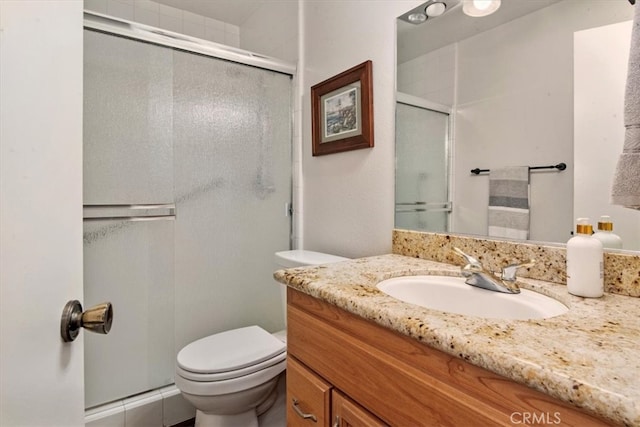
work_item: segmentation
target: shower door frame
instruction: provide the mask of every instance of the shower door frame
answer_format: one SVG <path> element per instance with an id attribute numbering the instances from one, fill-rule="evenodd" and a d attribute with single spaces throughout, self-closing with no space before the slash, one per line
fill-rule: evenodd
<path id="1" fill-rule="evenodd" d="M 447 224 L 447 231 L 453 229 L 453 201 L 454 177 L 453 162 L 455 118 L 454 108 L 412 95 L 398 91 L 396 94 L 396 105 L 401 104 L 448 115 L 447 124 L 447 129 L 445 145 L 445 155 L 446 159 L 445 170 L 445 174 L 447 178 L 446 198 L 447 202 L 438 207 L 432 207 L 425 206 L 425 210 L 430 211 L 445 211 L 447 214 L 446 218 Z M 397 209 L 397 199 L 395 202 L 394 217 Z M 397 140 L 396 142 L 396 169 L 397 167 Z M 395 173 L 397 181 L 397 168 Z"/>
<path id="2" fill-rule="evenodd" d="M 294 76 L 296 71 L 296 66 L 291 63 L 237 48 L 232 47 L 170 31 L 85 10 L 84 15 L 84 28 L 121 36 L 132 39 L 181 50 L 215 58 L 225 60 Z"/>
<path id="3" fill-rule="evenodd" d="M 295 64 L 237 48 L 231 47 L 158 28 L 125 20 L 94 12 L 85 10 L 84 14 L 83 29 L 147 43 L 176 50 L 249 66 L 286 75 L 293 79 L 296 72 Z M 296 94 L 296 86 L 292 84 L 291 91 L 290 141 L 291 161 L 291 173 L 289 202 L 285 204 L 283 214 L 289 218 L 289 249 L 293 244 L 293 210 L 292 205 L 294 186 L 293 164 L 294 160 L 294 113 L 293 105 Z M 98 409 L 104 405 L 98 405 L 93 409 Z"/>

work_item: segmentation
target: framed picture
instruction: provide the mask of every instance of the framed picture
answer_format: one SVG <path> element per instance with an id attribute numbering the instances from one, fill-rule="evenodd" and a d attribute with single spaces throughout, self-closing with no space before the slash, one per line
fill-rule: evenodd
<path id="1" fill-rule="evenodd" d="M 316 156 L 364 148 L 374 147 L 373 127 L 372 62 L 369 60 L 320 83 L 314 85 L 311 89 L 312 113 L 312 155 Z"/>

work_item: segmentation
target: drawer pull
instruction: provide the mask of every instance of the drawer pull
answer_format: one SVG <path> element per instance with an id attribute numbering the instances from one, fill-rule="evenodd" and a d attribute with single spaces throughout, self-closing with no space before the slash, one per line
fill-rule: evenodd
<path id="1" fill-rule="evenodd" d="M 294 398 L 293 400 L 292 398 L 292 406 L 294 410 L 298 415 L 304 419 L 310 419 L 314 422 L 317 422 L 317 419 L 315 415 L 311 414 L 304 413 L 299 407 L 298 404 L 298 400 Z"/>

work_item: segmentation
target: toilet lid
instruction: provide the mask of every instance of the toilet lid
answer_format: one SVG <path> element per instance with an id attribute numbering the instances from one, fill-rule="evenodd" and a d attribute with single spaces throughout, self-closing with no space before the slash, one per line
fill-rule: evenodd
<path id="1" fill-rule="evenodd" d="M 258 326 L 251 326 L 223 332 L 206 337 L 187 345 L 178 353 L 177 360 L 178 366 L 186 371 L 205 374 L 232 371 L 255 365 L 285 352 L 286 344 Z"/>

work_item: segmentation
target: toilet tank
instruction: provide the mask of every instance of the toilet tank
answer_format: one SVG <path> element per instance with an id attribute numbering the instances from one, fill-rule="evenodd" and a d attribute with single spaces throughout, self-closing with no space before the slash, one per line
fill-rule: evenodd
<path id="1" fill-rule="evenodd" d="M 275 263 L 281 268 L 290 268 L 294 267 L 318 265 L 338 262 L 348 260 L 348 258 L 307 250 L 290 250 L 286 251 L 275 252 Z"/>
<path id="2" fill-rule="evenodd" d="M 348 258 L 317 252 L 305 250 L 289 250 L 274 253 L 275 263 L 278 269 L 318 265 L 338 262 L 348 260 Z M 286 313 L 287 309 L 286 304 L 286 286 L 280 283 L 281 300 L 285 326 L 286 324 Z"/>

